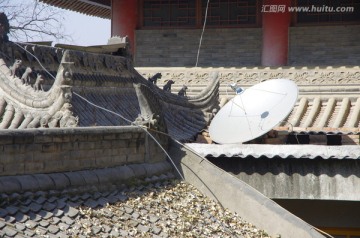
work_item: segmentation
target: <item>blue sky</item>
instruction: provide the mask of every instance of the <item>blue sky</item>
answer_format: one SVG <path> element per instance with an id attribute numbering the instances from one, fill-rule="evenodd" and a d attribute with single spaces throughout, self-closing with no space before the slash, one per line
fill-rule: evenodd
<path id="1" fill-rule="evenodd" d="M 74 42 L 60 42 L 64 43 L 80 45 L 86 46 L 91 45 L 99 45 L 106 44 L 111 35 L 111 24 L 110 20 L 108 20 L 96 17 L 93 17 L 71 11 L 65 11 L 66 15 L 64 25 L 67 33 L 72 35 Z"/>
<path id="2" fill-rule="evenodd" d="M 36 36 L 28 41 L 53 41 L 53 44 L 58 43 L 81 45 L 85 46 L 92 45 L 99 45 L 106 44 L 111 35 L 111 24 L 110 20 L 89 16 L 72 11 L 56 8 L 65 20 L 63 22 L 65 29 L 62 29 L 66 35 L 71 35 L 74 41 L 69 41 L 61 40 L 57 41 L 50 37 L 44 36 L 40 39 Z M 4 0 L 3 2 L 0 0 L 1 5 L 0 10 L 6 13 L 10 12 L 11 13 L 16 14 L 20 11 L 30 11 L 24 14 L 31 14 L 33 4 L 28 0 Z M 18 22 L 9 22 L 11 23 L 18 24 Z M 48 12 L 43 11 L 44 15 Z M 15 40 L 10 37 L 10 40 Z M 23 40 L 26 41 L 25 37 Z"/>

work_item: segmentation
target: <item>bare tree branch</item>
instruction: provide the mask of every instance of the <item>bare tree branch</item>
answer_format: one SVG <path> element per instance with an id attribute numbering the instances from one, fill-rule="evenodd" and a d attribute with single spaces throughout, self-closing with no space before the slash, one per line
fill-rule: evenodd
<path id="1" fill-rule="evenodd" d="M 19 41 L 50 40 L 57 41 L 61 40 L 68 41 L 73 41 L 70 35 L 66 34 L 64 24 L 64 10 L 46 5 L 34 0 L 10 1 L 12 0 L 0 0 L 0 9 L 7 14 L 10 24 L 10 35 L 9 33 L 10 40 Z"/>

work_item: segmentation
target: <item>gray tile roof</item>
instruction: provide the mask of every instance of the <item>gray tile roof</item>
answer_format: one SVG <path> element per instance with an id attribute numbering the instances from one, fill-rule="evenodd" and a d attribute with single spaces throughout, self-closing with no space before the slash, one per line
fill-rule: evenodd
<path id="1" fill-rule="evenodd" d="M 31 54 L 37 55 L 41 61 L 50 61 L 45 66 L 56 78 L 55 80 L 31 58 L 27 57 L 27 52 L 18 45 L 10 43 L 3 46 L 1 50 L 6 55 L 8 51 L 12 51 L 22 62 L 18 75 L 28 67 L 33 67 L 34 71 L 43 75 L 45 91 L 34 91 L 30 85 L 22 85 L 19 77 L 12 79 L 3 75 L 1 81 L 8 82 L 1 86 L 5 92 L 14 92 L 10 96 L 0 95 L 0 111 L 0 115 L 8 115 L 1 125 L 2 129 L 25 127 L 53 127 L 78 126 L 82 127 L 93 126 L 118 126 L 129 125 L 141 116 L 153 115 L 156 120 L 157 126 L 163 132 L 168 132 L 170 136 L 178 140 L 191 141 L 207 125 L 212 109 L 218 105 L 218 92 L 219 82 L 216 74 L 209 76 L 208 85 L 197 96 L 183 97 L 164 91 L 141 76 L 133 67 L 126 57 L 103 54 L 97 54 L 71 50 L 65 50 L 58 48 L 23 44 Z M 5 57 L 1 70 L 9 73 L 8 65 L 13 63 L 10 57 Z M 35 102 L 43 101 L 49 99 L 46 103 L 46 112 L 43 106 L 26 99 L 28 95 L 27 90 L 32 90 L 31 99 Z M 58 103 L 57 99 L 65 94 L 67 98 Z M 63 71 L 72 76 L 63 78 Z M 45 113 L 48 118 L 43 120 L 43 125 L 40 118 L 44 118 Z M 15 111 L 19 112 L 19 116 L 13 116 Z M 59 85 L 62 90 L 58 90 Z"/>
<path id="2" fill-rule="evenodd" d="M 208 237 L 219 237 L 239 235 L 247 235 L 253 237 L 268 237 L 264 232 L 249 224 L 236 215 L 222 209 L 219 205 L 205 197 L 190 185 L 171 179 L 172 175 L 168 174 L 165 180 L 156 180 L 151 182 L 120 187 L 110 190 L 97 190 L 85 192 L 71 191 L 28 192 L 24 194 L 15 193 L 1 196 L 0 209 L 0 236 L 9 237 L 183 237 L 187 236 Z"/>

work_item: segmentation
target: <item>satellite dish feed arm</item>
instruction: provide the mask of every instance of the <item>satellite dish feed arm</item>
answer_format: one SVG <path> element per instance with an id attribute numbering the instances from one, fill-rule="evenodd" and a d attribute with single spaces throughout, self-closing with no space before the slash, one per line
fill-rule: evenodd
<path id="1" fill-rule="evenodd" d="M 235 83 L 233 83 L 228 86 L 230 86 L 233 91 L 234 89 L 234 91 L 237 95 L 242 93 L 244 90 L 244 89 L 239 86 Z"/>

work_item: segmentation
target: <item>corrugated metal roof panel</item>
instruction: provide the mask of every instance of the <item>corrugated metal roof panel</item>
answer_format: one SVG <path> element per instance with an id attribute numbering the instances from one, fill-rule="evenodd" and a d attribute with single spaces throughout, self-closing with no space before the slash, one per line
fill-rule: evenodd
<path id="1" fill-rule="evenodd" d="M 245 158 L 250 157 L 261 158 L 259 157 L 276 158 L 280 157 L 284 159 L 291 158 L 306 158 L 313 159 L 317 158 L 328 159 L 360 159 L 360 146 L 356 145 L 336 146 L 312 145 L 284 145 L 250 144 L 226 144 L 222 145 L 216 144 L 208 144 L 188 143 L 186 145 L 202 156 L 207 157 L 234 157 Z"/>

